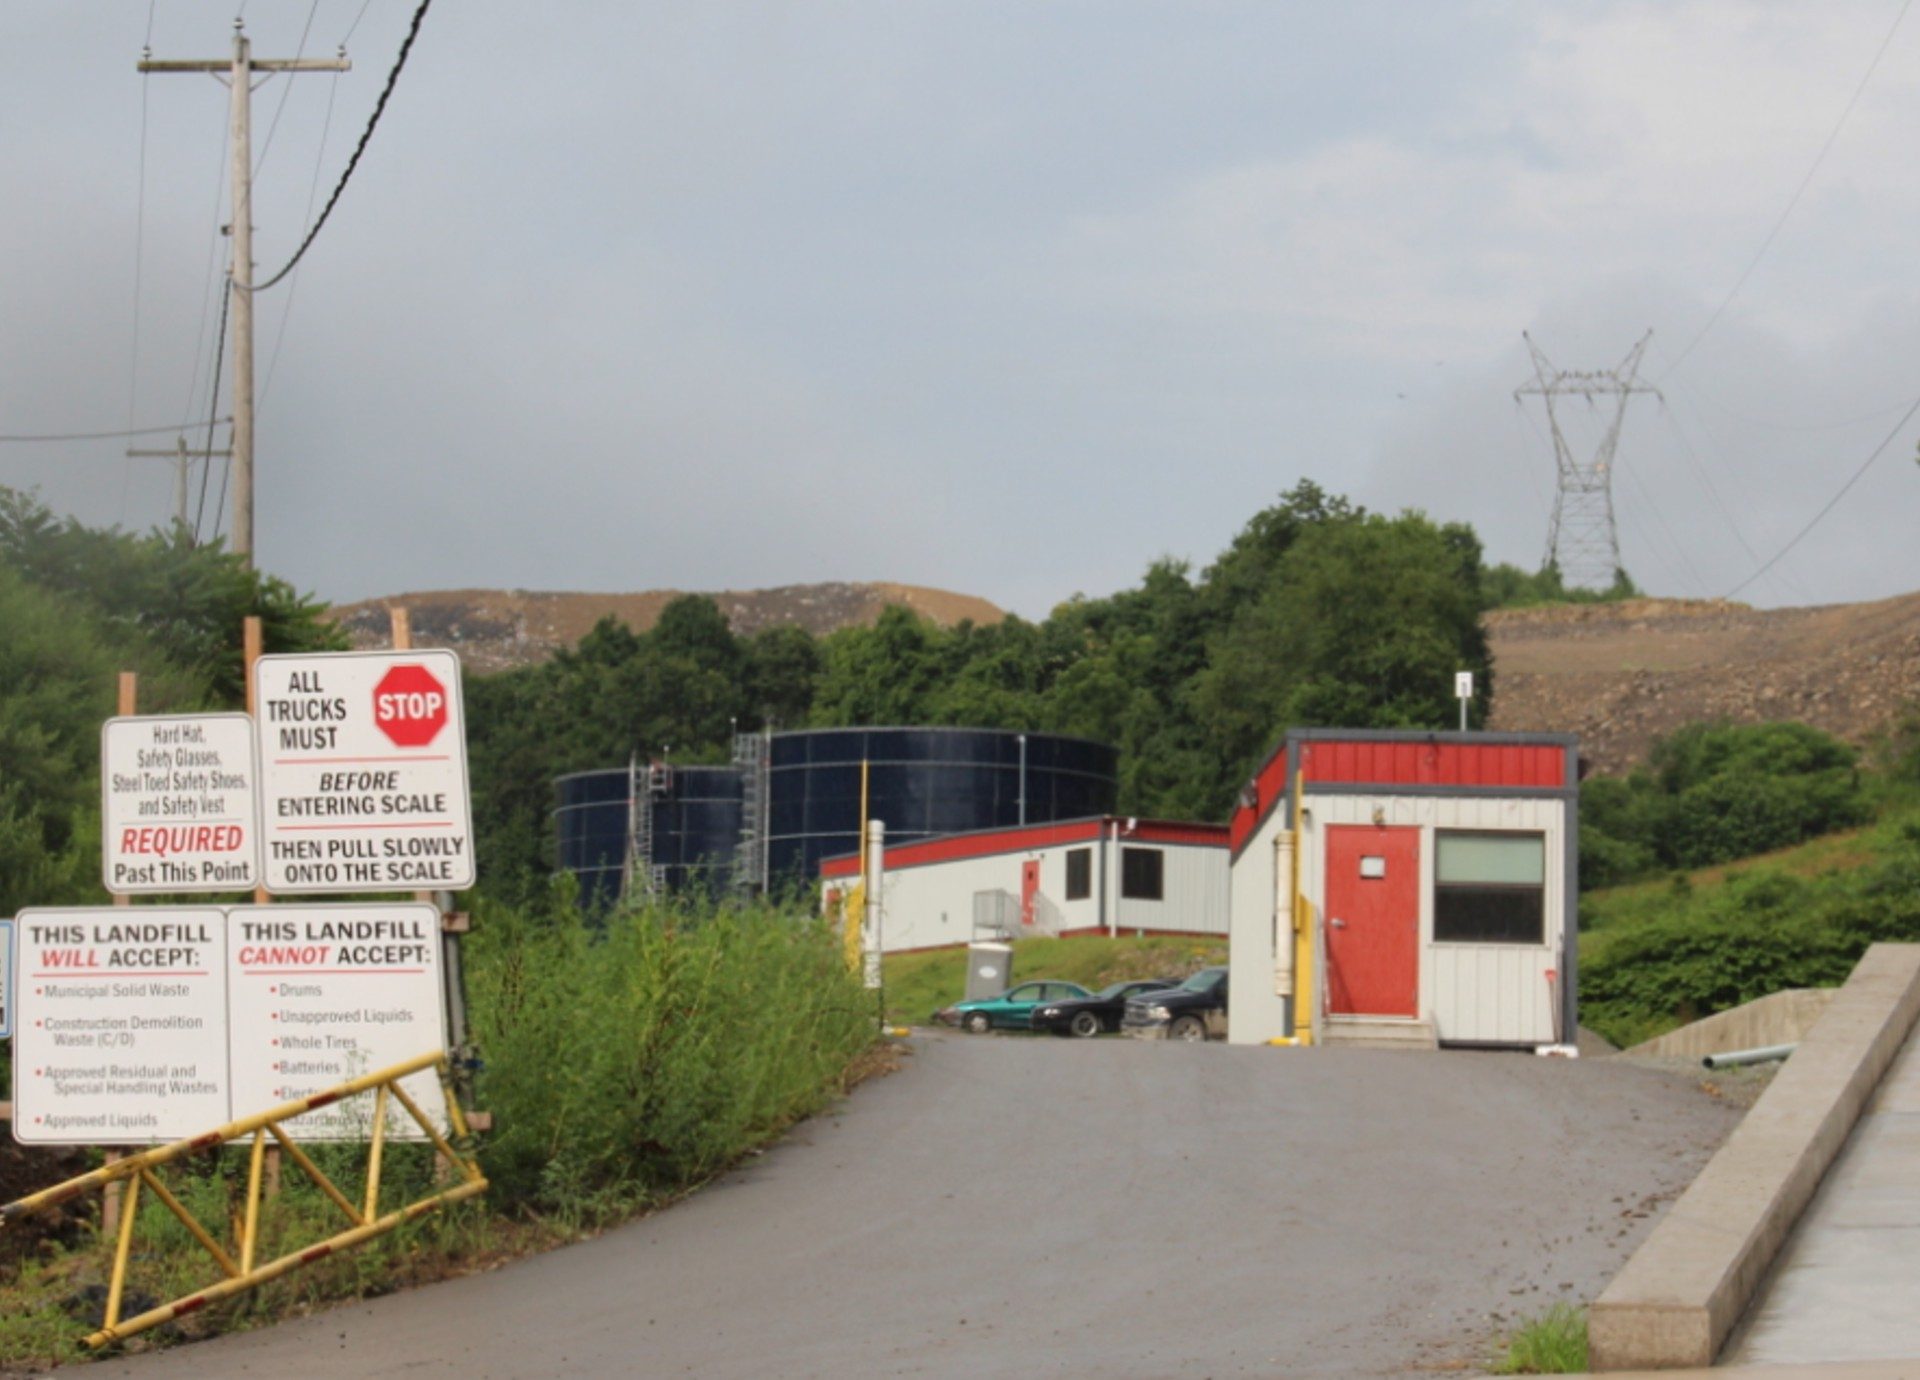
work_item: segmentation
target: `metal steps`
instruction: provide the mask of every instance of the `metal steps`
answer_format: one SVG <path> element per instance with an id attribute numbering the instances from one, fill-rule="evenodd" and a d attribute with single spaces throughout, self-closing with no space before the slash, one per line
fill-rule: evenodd
<path id="1" fill-rule="evenodd" d="M 1405 1018 L 1357 1016 L 1328 1016 L 1323 1028 L 1322 1045 L 1329 1047 L 1401 1049 L 1406 1050 L 1438 1050 L 1437 1034 L 1431 1022 Z"/>

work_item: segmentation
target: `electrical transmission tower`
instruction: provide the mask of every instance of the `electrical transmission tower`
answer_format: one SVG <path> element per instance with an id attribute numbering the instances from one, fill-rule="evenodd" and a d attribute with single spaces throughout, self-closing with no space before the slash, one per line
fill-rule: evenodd
<path id="1" fill-rule="evenodd" d="M 1651 330 L 1636 343 L 1618 366 L 1609 371 L 1557 370 L 1524 331 L 1537 379 L 1514 390 L 1516 404 L 1529 394 L 1542 395 L 1551 433 L 1557 472 L 1557 489 L 1546 548 L 1545 563 L 1557 569 L 1566 587 L 1594 589 L 1611 588 L 1622 571 L 1611 489 L 1614 458 L 1628 401 L 1635 392 L 1662 397 L 1656 387 L 1637 378 L 1638 365 L 1651 337 Z M 1556 402 L 1570 396 L 1583 396 L 1592 408 L 1602 399 L 1612 399 L 1612 417 L 1590 463 L 1576 462 L 1562 429 Z"/>

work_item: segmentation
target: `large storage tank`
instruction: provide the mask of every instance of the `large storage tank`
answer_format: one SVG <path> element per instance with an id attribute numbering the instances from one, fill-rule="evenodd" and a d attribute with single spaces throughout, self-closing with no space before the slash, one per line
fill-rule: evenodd
<path id="1" fill-rule="evenodd" d="M 557 779 L 554 784 L 556 801 L 554 823 L 557 842 L 557 865 L 575 876 L 578 884 L 578 902 L 588 912 L 602 911 L 620 896 L 628 833 L 630 774 L 626 768 L 577 772 Z"/>
<path id="2" fill-rule="evenodd" d="M 577 876 L 582 909 L 601 911 L 620 895 L 631 840 L 629 798 L 642 799 L 648 812 L 638 838 L 654 886 L 672 890 L 706 889 L 718 891 L 729 885 L 742 830 L 742 772 L 727 766 L 667 766 L 655 764 L 632 770 L 621 768 L 575 773 L 556 780 L 555 825 L 559 866 Z"/>
<path id="3" fill-rule="evenodd" d="M 768 744 L 766 865 L 769 882 L 776 886 L 795 878 L 814 879 L 824 858 L 858 850 L 862 761 L 868 764 L 870 817 L 885 822 L 889 843 L 975 830 L 1110 814 L 1117 796 L 1117 751 L 1109 745 L 1057 735 L 982 729 L 893 727 L 776 732 Z"/>

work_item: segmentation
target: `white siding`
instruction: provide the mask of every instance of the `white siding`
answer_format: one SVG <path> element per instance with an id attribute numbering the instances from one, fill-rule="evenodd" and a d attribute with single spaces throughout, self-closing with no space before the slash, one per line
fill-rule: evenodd
<path id="1" fill-rule="evenodd" d="M 884 881 L 885 914 L 882 947 L 887 952 L 960 945 L 973 939 L 973 899 L 976 892 L 999 890 L 1009 894 L 1016 911 L 1022 891 L 1023 863 L 1036 859 L 1040 862 L 1040 888 L 1035 898 L 1033 927 L 1022 934 L 1050 934 L 1101 927 L 1101 843 L 1096 839 L 1026 851 L 889 868 Z M 1126 901 L 1120 913 L 1121 931 L 1137 928 L 1220 935 L 1226 931 L 1228 855 L 1224 847 L 1140 843 L 1165 851 L 1164 901 Z M 1090 894 L 1082 900 L 1066 900 L 1067 854 L 1077 848 L 1090 849 Z M 1109 901 L 1118 894 L 1117 865 L 1107 879 Z M 835 878 L 827 884 L 845 886 L 850 879 Z"/>
<path id="2" fill-rule="evenodd" d="M 1229 882 L 1229 853 L 1225 847 L 1205 847 L 1121 839 L 1121 849 L 1141 848 L 1161 850 L 1163 857 L 1163 900 L 1119 898 L 1117 919 L 1120 932 L 1138 929 L 1222 936 L 1228 932 Z"/>
<path id="3" fill-rule="evenodd" d="M 1379 823 L 1420 827 L 1420 1015 L 1432 1022 L 1440 1040 L 1525 1045 L 1550 1043 L 1555 1037 L 1556 987 L 1547 983 L 1546 972 L 1558 969 L 1565 928 L 1564 804 L 1561 800 L 1475 796 L 1308 796 L 1311 865 L 1308 871 L 1308 892 L 1318 905 L 1324 895 L 1323 830 L 1327 825 Z M 1508 830 L 1543 834 L 1545 851 L 1544 934 L 1539 945 L 1434 943 L 1433 936 L 1434 834 L 1436 829 Z"/>
<path id="4" fill-rule="evenodd" d="M 1286 821 L 1284 801 L 1268 817 L 1232 864 L 1230 884 L 1230 966 L 1228 999 L 1229 1043 L 1262 1044 L 1286 1033 L 1286 1002 L 1276 994 L 1274 929 L 1277 880 L 1274 849 L 1275 836 Z"/>

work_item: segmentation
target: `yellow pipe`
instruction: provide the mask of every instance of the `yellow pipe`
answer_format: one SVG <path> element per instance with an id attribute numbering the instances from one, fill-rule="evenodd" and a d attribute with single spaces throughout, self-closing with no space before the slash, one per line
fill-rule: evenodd
<path id="1" fill-rule="evenodd" d="M 364 1219 L 372 1221 L 377 1213 L 379 1195 L 382 1151 L 384 1146 L 389 1085 L 382 1085 L 377 1092 L 366 1177 Z"/>
<path id="2" fill-rule="evenodd" d="M 1296 741 L 1297 759 L 1293 764 L 1292 827 L 1295 843 L 1293 851 L 1293 880 L 1295 957 L 1294 1038 L 1299 1045 L 1311 1046 L 1313 1042 L 1314 1015 L 1317 1010 L 1316 974 L 1313 962 L 1314 915 L 1312 906 L 1305 897 L 1303 883 L 1306 843 L 1303 831 L 1304 763 L 1307 746 Z"/>
<path id="3" fill-rule="evenodd" d="M 153 1191 L 209 1253 L 229 1276 L 236 1276 L 242 1272 L 229 1255 L 212 1237 L 201 1224 L 149 1170 L 143 1170 L 135 1182 L 143 1183 Z"/>
<path id="4" fill-rule="evenodd" d="M 264 1162 L 266 1131 L 257 1129 L 253 1134 L 249 1171 L 246 1207 L 242 1240 L 242 1274 L 252 1271 L 256 1250 L 262 1174 Z"/>
<path id="5" fill-rule="evenodd" d="M 483 1192 L 488 1185 L 483 1178 L 459 1185 L 433 1197 L 400 1209 L 376 1221 L 349 1230 L 309 1248 L 289 1254 L 238 1277 L 222 1281 L 194 1295 L 143 1313 L 121 1325 L 111 1318 L 107 1326 L 84 1339 L 87 1346 L 95 1349 L 181 1316 L 271 1280 L 335 1252 L 355 1246 L 439 1208 Z"/>
<path id="6" fill-rule="evenodd" d="M 364 1225 L 366 1218 L 276 1123 L 268 1128 L 280 1145 L 303 1171 L 336 1205 L 351 1222 Z"/>
<path id="7" fill-rule="evenodd" d="M 392 1085 L 393 1095 L 399 1100 L 439 1151 L 451 1164 L 462 1167 L 471 1179 L 478 1176 L 478 1168 L 472 1168 L 432 1126 L 422 1111 L 401 1086 L 397 1082 Z"/>
<path id="8" fill-rule="evenodd" d="M 138 1203 L 140 1180 L 136 1178 L 129 1183 L 122 1203 L 117 1242 L 104 1320 L 107 1327 L 111 1328 L 118 1322 Z"/>
<path id="9" fill-rule="evenodd" d="M 349 1097 L 430 1067 L 439 1067 L 445 1073 L 443 1053 L 425 1054 L 312 1095 L 239 1120 L 199 1136 L 177 1141 L 133 1154 L 48 1189 L 0 1206 L 0 1226 L 33 1212 L 55 1206 L 91 1189 L 136 1176 L 144 1168 L 153 1168 L 182 1156 L 214 1149 L 228 1141 Z"/>

